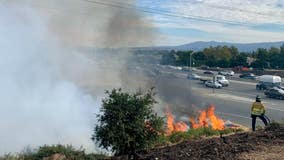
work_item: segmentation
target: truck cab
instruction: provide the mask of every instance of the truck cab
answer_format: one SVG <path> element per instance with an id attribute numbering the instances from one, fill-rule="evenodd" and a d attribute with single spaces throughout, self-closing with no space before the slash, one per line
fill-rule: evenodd
<path id="1" fill-rule="evenodd" d="M 229 81 L 224 77 L 226 76 L 221 75 L 217 75 L 212 78 L 216 79 L 214 80 L 220 83 L 223 87 L 225 87 L 229 86 Z"/>

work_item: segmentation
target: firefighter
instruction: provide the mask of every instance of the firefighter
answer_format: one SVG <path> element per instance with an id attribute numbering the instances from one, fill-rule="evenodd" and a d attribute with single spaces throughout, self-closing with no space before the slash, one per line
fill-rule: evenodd
<path id="1" fill-rule="evenodd" d="M 255 125 L 257 116 L 258 117 L 262 120 L 266 127 L 268 125 L 267 121 L 264 114 L 265 114 L 265 108 L 263 104 L 261 102 L 261 98 L 258 94 L 256 97 L 256 101 L 252 104 L 251 110 L 252 126 L 252 130 L 255 131 Z"/>

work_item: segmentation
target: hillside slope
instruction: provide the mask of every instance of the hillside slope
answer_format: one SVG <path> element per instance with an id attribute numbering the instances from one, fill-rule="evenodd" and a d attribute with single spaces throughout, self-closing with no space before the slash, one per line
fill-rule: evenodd
<path id="1" fill-rule="evenodd" d="M 183 160 L 187 159 L 196 160 L 229 160 L 233 159 L 236 160 L 263 159 L 284 159 L 283 144 L 284 146 L 284 127 L 280 127 L 279 125 L 273 125 L 263 130 L 261 130 L 254 132 L 241 133 L 224 137 L 218 137 L 207 139 L 192 141 L 185 141 L 173 146 L 167 146 L 162 148 L 158 148 L 147 151 L 140 152 L 137 156 L 137 159 L 170 160 L 174 160 L 178 159 Z M 270 149 L 273 148 L 274 150 Z"/>

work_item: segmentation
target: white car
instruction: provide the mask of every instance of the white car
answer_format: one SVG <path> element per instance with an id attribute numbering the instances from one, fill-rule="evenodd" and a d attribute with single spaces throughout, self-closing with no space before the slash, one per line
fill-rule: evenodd
<path id="1" fill-rule="evenodd" d="M 218 88 L 218 89 L 222 88 L 222 85 L 218 82 L 217 81 L 213 82 L 211 79 L 210 81 L 206 81 L 205 84 L 206 87 L 214 88 Z"/>
<path id="2" fill-rule="evenodd" d="M 233 76 L 234 75 L 234 71 L 230 70 L 226 71 L 219 71 L 218 74 L 220 75 L 229 76 Z"/>
<path id="3" fill-rule="evenodd" d="M 235 73 L 233 72 L 235 71 L 229 70 L 228 73 L 229 76 L 234 76 Z"/>

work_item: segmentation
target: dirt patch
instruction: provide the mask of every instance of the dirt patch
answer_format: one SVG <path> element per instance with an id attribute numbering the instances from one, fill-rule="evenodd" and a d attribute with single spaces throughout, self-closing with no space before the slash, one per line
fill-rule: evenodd
<path id="1" fill-rule="evenodd" d="M 260 148 L 256 151 L 252 151 L 248 153 L 243 153 L 239 155 L 239 160 L 284 160 L 284 146 L 274 145 L 276 146 L 269 146 L 265 145 L 267 146 L 257 146 L 257 148 Z"/>
<path id="2" fill-rule="evenodd" d="M 279 126 L 271 126 L 264 130 L 260 130 L 256 132 L 251 132 L 241 133 L 233 135 L 227 136 L 222 136 L 209 139 L 198 140 L 192 141 L 185 141 L 173 146 L 166 146 L 162 148 L 158 148 L 146 151 L 141 152 L 136 155 L 135 159 L 142 159 L 165 160 L 175 160 L 179 159 L 183 160 L 187 159 L 194 160 L 225 160 L 238 159 L 242 160 L 252 158 L 254 158 L 253 154 L 261 153 L 266 156 L 266 151 L 270 150 L 271 146 L 275 147 L 280 146 L 284 144 L 284 128 Z M 271 159 L 274 152 L 271 152 Z"/>

